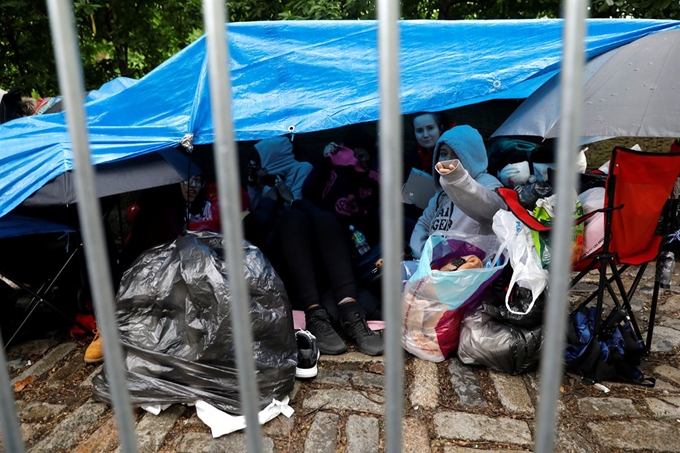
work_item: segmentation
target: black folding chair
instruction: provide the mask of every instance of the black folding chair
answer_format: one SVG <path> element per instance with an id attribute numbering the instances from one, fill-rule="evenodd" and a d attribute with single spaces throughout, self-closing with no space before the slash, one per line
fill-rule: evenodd
<path id="1" fill-rule="evenodd" d="M 9 325 L 13 333 L 5 343 L 5 349 L 11 344 L 39 306 L 43 305 L 69 323 L 73 322 L 85 332 L 93 335 L 90 329 L 84 326 L 60 309 L 50 298 L 50 293 L 55 286 L 63 280 L 66 270 L 75 263 L 80 265 L 79 255 L 82 249 L 82 245 L 78 239 L 75 245 L 68 250 L 56 273 L 42 282 L 37 290 L 34 289 L 15 275 L 10 262 L 5 261 L 2 266 L 6 269 L 0 268 L 0 276 L 7 282 L 11 283 L 32 297 L 29 303 L 21 313 L 17 315 Z M 0 240 L 15 240 L 20 237 L 24 238 L 39 235 L 68 235 L 72 238 L 77 236 L 76 231 L 69 226 L 45 220 L 16 214 L 8 214 L 0 219 Z M 32 257 L 34 261 L 39 265 L 40 261 L 39 257 Z M 7 257 L 12 260 L 12 256 Z"/>

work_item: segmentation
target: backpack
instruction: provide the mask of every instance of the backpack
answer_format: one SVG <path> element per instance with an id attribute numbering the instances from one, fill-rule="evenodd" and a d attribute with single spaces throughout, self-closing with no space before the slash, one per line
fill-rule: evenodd
<path id="1" fill-rule="evenodd" d="M 567 346 L 565 352 L 566 369 L 581 374 L 584 381 L 593 384 L 600 381 L 611 381 L 624 382 L 653 387 L 655 383 L 655 378 L 646 378 L 638 369 L 641 357 L 644 352 L 644 344 L 636 338 L 625 314 L 621 309 L 614 308 L 606 320 L 600 322 L 599 335 L 595 333 L 594 327 L 598 309 L 594 307 L 580 307 L 571 314 L 567 329 Z"/>

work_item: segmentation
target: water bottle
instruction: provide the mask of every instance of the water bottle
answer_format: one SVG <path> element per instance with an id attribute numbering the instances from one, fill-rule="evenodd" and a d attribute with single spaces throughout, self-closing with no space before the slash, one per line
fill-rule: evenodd
<path id="1" fill-rule="evenodd" d="M 666 289 L 670 289 L 675 263 L 674 253 L 670 251 L 662 251 L 657 259 L 656 266 L 656 280 L 660 283 L 660 287 Z"/>
<path id="2" fill-rule="evenodd" d="M 370 250 L 370 246 L 368 244 L 364 235 L 359 231 L 354 228 L 351 224 L 349 228 L 352 235 L 352 240 L 360 255 L 363 255 Z"/>

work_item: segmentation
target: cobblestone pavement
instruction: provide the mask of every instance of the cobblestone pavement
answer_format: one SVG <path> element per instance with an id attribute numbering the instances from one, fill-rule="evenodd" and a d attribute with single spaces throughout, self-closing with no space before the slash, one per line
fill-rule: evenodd
<path id="1" fill-rule="evenodd" d="M 535 440 L 537 399 L 540 378 L 535 371 L 518 377 L 483 369 L 467 367 L 454 358 L 437 364 L 420 360 L 406 354 L 405 371 L 403 436 L 404 452 L 431 452 L 460 453 L 499 451 L 530 451 Z M 641 371 L 658 380 L 654 389 L 608 382 L 609 393 L 582 383 L 578 377 L 566 374 L 561 388 L 556 452 L 680 452 L 680 291 L 662 291 L 653 353 L 642 362 Z M 84 364 L 82 358 L 88 339 L 61 338 L 29 341 L 8 350 L 12 383 L 34 379 L 14 396 L 23 434 L 29 452 L 57 452 L 96 453 L 117 451 L 118 445 L 114 418 L 110 407 L 91 400 L 91 379 L 102 368 Z M 290 419 L 281 415 L 263 427 L 264 452 L 375 452 L 384 450 L 384 418 L 383 359 L 351 352 L 337 357 L 322 356 L 320 374 L 311 381 L 297 381 L 291 397 L 295 413 Z M 234 452 L 246 450 L 244 433 L 237 433 L 213 439 L 191 407 L 175 406 L 157 416 L 135 409 L 137 435 L 141 452 Z M 633 305 L 644 322 L 651 295 L 652 271 L 644 277 Z M 574 302 L 595 287 L 596 278 L 590 276 L 569 294 Z"/>

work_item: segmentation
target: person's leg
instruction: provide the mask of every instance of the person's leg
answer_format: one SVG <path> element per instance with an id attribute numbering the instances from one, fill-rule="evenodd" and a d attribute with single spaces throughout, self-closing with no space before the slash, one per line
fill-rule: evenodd
<path id="1" fill-rule="evenodd" d="M 332 327 L 327 312 L 320 306 L 320 298 L 317 285 L 317 278 L 314 260 L 314 251 L 312 247 L 312 234 L 308 217 L 301 211 L 292 208 L 281 219 L 279 227 L 279 234 L 281 249 L 288 272 L 289 284 L 294 286 L 296 294 L 305 311 L 307 329 L 316 337 L 319 350 L 324 354 L 339 354 L 345 352 L 347 347 Z"/>
<path id="2" fill-rule="evenodd" d="M 337 302 L 341 324 L 344 333 L 355 341 L 359 350 L 365 354 L 374 355 L 382 354 L 384 347 L 382 338 L 368 328 L 365 315 L 363 311 L 356 301 L 357 291 L 352 269 L 346 236 L 339 222 L 332 213 L 324 211 L 317 211 L 312 218 L 314 230 L 313 236 L 317 247 L 321 254 L 323 264 Z"/>

